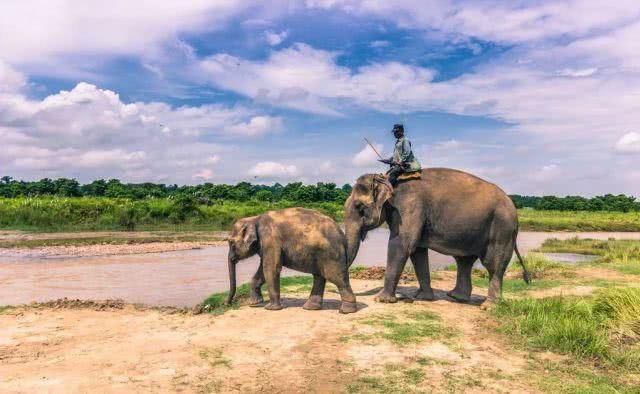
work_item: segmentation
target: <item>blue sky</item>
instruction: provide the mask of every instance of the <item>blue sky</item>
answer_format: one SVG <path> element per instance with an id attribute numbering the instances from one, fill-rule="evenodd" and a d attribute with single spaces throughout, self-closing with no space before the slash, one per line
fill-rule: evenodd
<path id="1" fill-rule="evenodd" d="M 384 171 L 362 140 L 367 137 L 388 154 L 393 143 L 389 130 L 394 123 L 403 122 L 420 161 L 425 165 L 464 169 L 499 184 L 508 192 L 526 194 L 581 194 L 624 193 L 640 195 L 640 7 L 633 0 L 604 5 L 595 1 L 424 1 L 324 0 L 256 2 L 252 1 L 129 2 L 55 1 L 4 2 L 0 7 L 0 139 L 0 173 L 24 179 L 66 176 L 85 181 L 102 178 L 186 184 L 248 181 L 264 183 L 297 181 L 349 183 L 362 173 Z"/>

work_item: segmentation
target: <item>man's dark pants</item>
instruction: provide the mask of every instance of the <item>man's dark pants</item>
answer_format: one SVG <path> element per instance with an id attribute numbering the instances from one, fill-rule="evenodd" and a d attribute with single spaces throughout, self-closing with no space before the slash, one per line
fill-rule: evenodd
<path id="1" fill-rule="evenodd" d="M 402 166 L 396 165 L 395 165 L 391 167 L 391 168 L 388 172 L 389 182 L 395 187 L 398 181 L 398 177 L 403 173 L 405 172 Z"/>

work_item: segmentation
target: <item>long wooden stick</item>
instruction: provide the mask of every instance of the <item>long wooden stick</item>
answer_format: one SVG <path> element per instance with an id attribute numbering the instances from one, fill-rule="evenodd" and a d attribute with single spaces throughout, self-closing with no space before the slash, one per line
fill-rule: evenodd
<path id="1" fill-rule="evenodd" d="M 383 158 L 378 152 L 375 148 L 367 138 L 364 138 L 364 139 L 367 143 L 377 155 L 380 159 L 384 159 Z"/>

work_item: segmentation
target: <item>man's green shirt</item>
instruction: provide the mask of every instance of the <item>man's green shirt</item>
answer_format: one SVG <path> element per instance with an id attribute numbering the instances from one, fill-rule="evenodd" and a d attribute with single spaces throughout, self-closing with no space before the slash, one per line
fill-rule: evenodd
<path id="1" fill-rule="evenodd" d="M 396 140 L 395 148 L 392 159 L 395 163 L 396 162 L 404 163 L 406 172 L 412 172 L 421 170 L 421 166 L 420 164 L 413 154 L 410 141 L 404 136 Z"/>

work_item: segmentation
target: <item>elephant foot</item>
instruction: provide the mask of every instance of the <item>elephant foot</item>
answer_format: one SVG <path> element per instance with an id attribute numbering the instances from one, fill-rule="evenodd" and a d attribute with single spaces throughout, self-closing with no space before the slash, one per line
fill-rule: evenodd
<path id="1" fill-rule="evenodd" d="M 313 299 L 313 297 L 312 297 L 307 300 L 303 306 L 303 309 L 308 310 L 321 310 L 322 308 L 322 299 L 318 300 L 319 299 Z"/>
<path id="2" fill-rule="evenodd" d="M 251 298 L 250 301 L 249 306 L 252 307 L 259 307 L 264 305 L 264 299 L 262 298 Z"/>
<path id="3" fill-rule="evenodd" d="M 356 302 L 349 302 L 343 301 L 340 308 L 339 312 L 342 314 L 355 313 L 357 310 L 357 306 Z"/>
<path id="4" fill-rule="evenodd" d="M 374 301 L 384 303 L 395 303 L 397 302 L 397 298 L 392 294 L 385 292 L 385 290 L 381 290 L 374 298 Z"/>
<path id="5" fill-rule="evenodd" d="M 282 305 L 279 303 L 275 303 L 269 302 L 264 308 L 268 310 L 272 310 L 272 311 L 276 310 L 280 310 L 283 309 Z"/>
<path id="6" fill-rule="evenodd" d="M 425 290 L 419 289 L 413 294 L 412 298 L 415 300 L 433 301 L 436 298 L 432 289 Z"/>
<path id="7" fill-rule="evenodd" d="M 469 302 L 470 298 L 470 295 L 455 289 L 448 292 L 447 291 L 447 296 L 448 296 L 454 299 L 455 301 L 463 303 Z"/>

